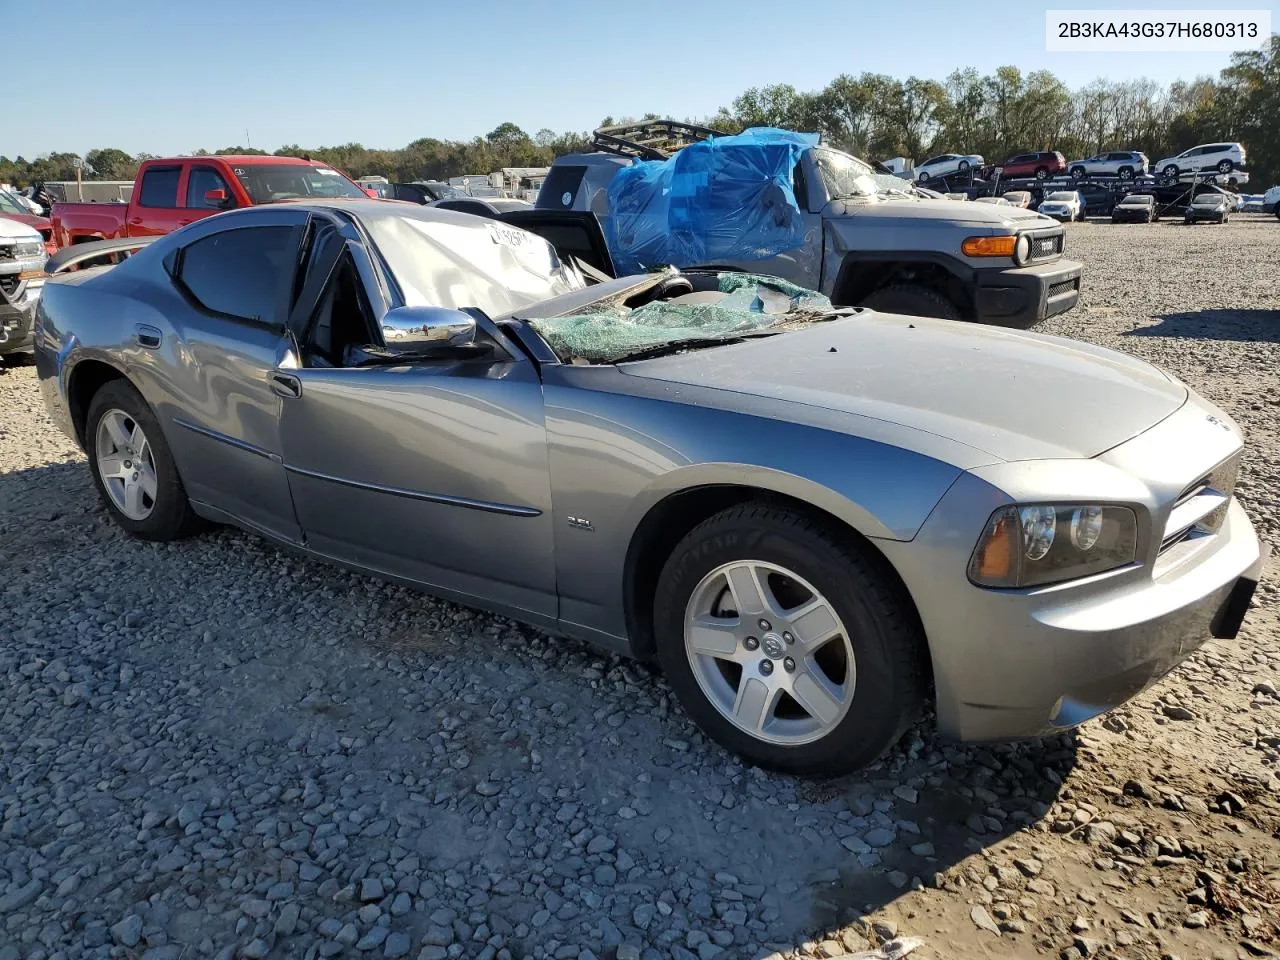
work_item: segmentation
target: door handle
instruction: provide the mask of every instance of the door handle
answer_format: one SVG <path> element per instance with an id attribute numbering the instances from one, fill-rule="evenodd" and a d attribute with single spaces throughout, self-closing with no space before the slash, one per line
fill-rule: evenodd
<path id="1" fill-rule="evenodd" d="M 143 324 L 137 324 L 135 328 L 135 342 L 141 346 L 148 349 L 155 349 L 160 346 L 162 338 L 162 334 L 159 329 L 149 325 Z"/>
<path id="2" fill-rule="evenodd" d="M 292 399 L 300 398 L 302 393 L 302 386 L 299 378 L 288 373 L 272 372 L 269 377 L 272 391 L 282 397 Z"/>

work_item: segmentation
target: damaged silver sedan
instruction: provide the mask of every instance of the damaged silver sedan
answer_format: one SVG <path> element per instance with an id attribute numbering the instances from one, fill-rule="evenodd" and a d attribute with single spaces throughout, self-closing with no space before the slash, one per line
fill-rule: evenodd
<path id="1" fill-rule="evenodd" d="M 1154 682 L 1211 636 L 1235 637 L 1262 565 L 1260 545 L 1233 491 L 1243 440 L 1230 417 L 1160 370 L 1130 357 L 1080 343 L 991 327 L 835 308 L 821 295 L 767 278 L 707 269 L 613 278 L 595 220 L 526 212 L 507 223 L 369 199 L 256 207 L 211 217 L 147 245 L 118 265 L 68 272 L 47 283 L 37 318 L 37 368 L 51 415 L 83 448 L 106 509 L 129 534 L 158 541 L 184 537 L 209 522 L 234 524 L 309 554 L 659 663 L 684 707 L 707 734 L 752 762 L 791 772 L 833 774 L 871 763 L 931 701 L 942 733 L 965 739 L 1015 738 L 1057 731 L 1114 707 Z M 54 260 L 52 272 L 104 252 L 89 244 Z"/>

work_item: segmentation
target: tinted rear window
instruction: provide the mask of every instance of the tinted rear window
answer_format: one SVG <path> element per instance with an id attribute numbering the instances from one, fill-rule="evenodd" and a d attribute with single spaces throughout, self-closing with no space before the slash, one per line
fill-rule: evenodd
<path id="1" fill-rule="evenodd" d="M 170 168 L 151 168 L 144 173 L 139 193 L 138 204 L 143 207 L 174 208 L 178 206 L 177 199 L 180 167 Z"/>
<path id="2" fill-rule="evenodd" d="M 278 318 L 279 299 L 283 284 L 292 278 L 295 257 L 294 228 L 286 226 L 266 226 L 230 230 L 208 236 L 189 245 L 183 251 L 179 277 L 193 298 L 207 310 L 239 318 L 275 322 Z"/>
<path id="3" fill-rule="evenodd" d="M 561 209 L 571 208 L 576 197 L 587 169 L 586 165 L 561 165 L 552 167 L 541 188 L 537 198 L 537 206 L 542 208 Z"/>

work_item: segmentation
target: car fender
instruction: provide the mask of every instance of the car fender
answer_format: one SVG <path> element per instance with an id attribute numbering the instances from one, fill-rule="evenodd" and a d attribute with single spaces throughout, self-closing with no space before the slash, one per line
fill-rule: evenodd
<path id="1" fill-rule="evenodd" d="M 822 408 L 633 376 L 602 367 L 551 367 L 544 382 L 555 528 L 555 559 L 562 620 L 608 635 L 625 638 L 626 557 L 656 507 L 681 494 L 721 490 L 707 499 L 711 513 L 734 500 L 733 487 L 760 490 L 808 504 L 870 539 L 911 539 L 963 469 L 990 456 L 930 434 Z"/>

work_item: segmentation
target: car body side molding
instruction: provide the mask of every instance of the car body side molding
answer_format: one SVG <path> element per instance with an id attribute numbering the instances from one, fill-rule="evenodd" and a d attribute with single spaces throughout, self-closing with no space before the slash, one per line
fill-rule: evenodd
<path id="1" fill-rule="evenodd" d="M 543 512 L 538 508 L 515 504 L 508 504 L 412 490 L 334 476 L 329 474 L 285 464 L 286 471 L 307 477 L 395 496 L 505 515 L 530 518 L 540 516 Z"/>

